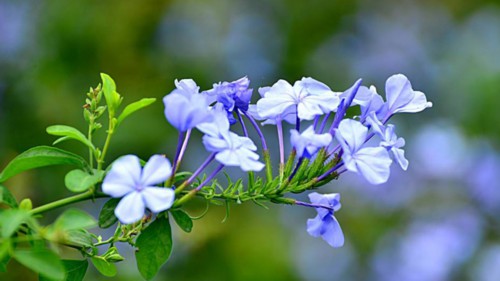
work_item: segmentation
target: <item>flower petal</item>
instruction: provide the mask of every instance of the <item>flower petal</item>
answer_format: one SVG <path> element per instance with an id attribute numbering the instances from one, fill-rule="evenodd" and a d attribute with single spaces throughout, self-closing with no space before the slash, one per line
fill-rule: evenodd
<path id="1" fill-rule="evenodd" d="M 103 192 L 113 197 L 121 197 L 131 192 L 136 190 L 136 186 L 140 183 L 141 169 L 140 162 L 138 157 L 134 155 L 128 155 L 121 157 L 114 162 L 110 171 L 106 176 L 103 181 L 102 188 Z"/>
<path id="2" fill-rule="evenodd" d="M 144 167 L 142 173 L 141 178 L 141 182 L 142 186 L 150 186 L 155 185 L 161 183 L 165 181 L 170 177 L 172 172 L 172 168 L 170 163 L 168 159 L 161 155 L 152 155 Z"/>
<path id="3" fill-rule="evenodd" d="M 148 208 L 153 212 L 157 213 L 168 209 L 172 206 L 175 198 L 175 193 L 172 189 L 168 188 L 152 187 L 146 187 L 142 192 L 143 199 L 145 203 L 147 208 Z"/>
<path id="4" fill-rule="evenodd" d="M 368 129 L 359 122 L 351 119 L 343 119 L 340 123 L 335 135 L 337 139 L 342 145 L 343 141 L 352 153 L 356 153 L 355 152 L 360 149 L 365 142 L 368 130 Z"/>
<path id="5" fill-rule="evenodd" d="M 324 219 L 323 220 L 323 227 L 321 236 L 330 246 L 335 247 L 340 247 L 344 245 L 344 236 L 341 228 L 340 225 L 337 220 L 333 215 L 332 215 Z"/>
<path id="6" fill-rule="evenodd" d="M 373 184 L 378 184 L 385 183 L 389 177 L 390 171 L 390 166 L 392 162 L 386 149 L 382 147 L 367 147 L 361 149 L 353 155 L 350 160 L 353 163 L 351 164 L 346 163 L 346 169 L 359 173 L 368 181 Z"/>
<path id="7" fill-rule="evenodd" d="M 323 221 L 322 219 L 318 214 L 315 218 L 307 220 L 307 231 L 311 236 L 315 237 L 319 237 L 321 234 L 322 227 Z"/>
<path id="8" fill-rule="evenodd" d="M 115 209 L 115 214 L 122 224 L 130 224 L 139 221 L 144 215 L 145 205 L 141 193 L 137 192 L 131 192 L 121 200 Z"/>

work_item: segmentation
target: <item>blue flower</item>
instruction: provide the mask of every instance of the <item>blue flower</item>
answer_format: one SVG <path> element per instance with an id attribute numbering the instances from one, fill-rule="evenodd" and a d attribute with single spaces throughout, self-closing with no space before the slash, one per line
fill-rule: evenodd
<path id="1" fill-rule="evenodd" d="M 197 126 L 199 130 L 205 133 L 203 137 L 203 143 L 208 151 L 216 153 L 215 159 L 226 166 L 238 166 L 244 171 L 260 171 L 264 166 L 264 164 L 258 161 L 259 155 L 254 152 L 257 148 L 251 139 L 247 137 L 242 137 L 230 131 L 229 130 L 229 123 L 227 119 L 223 108 L 217 106 L 213 108 L 213 122 L 203 123 Z"/>
<path id="2" fill-rule="evenodd" d="M 378 119 L 383 118 L 382 113 L 384 105 L 383 98 L 378 94 L 376 89 L 374 86 L 370 86 L 370 88 L 364 87 L 366 86 L 361 86 L 358 91 L 357 95 L 352 104 L 356 104 L 360 106 L 361 112 L 360 120 L 363 121 L 366 119 L 371 112 L 376 112 Z"/>
<path id="3" fill-rule="evenodd" d="M 405 158 L 403 149 L 401 149 L 405 144 L 405 140 L 402 138 L 398 138 L 394 131 L 395 126 L 391 124 L 384 126 L 377 118 L 374 112 L 371 112 L 367 119 L 367 122 L 371 127 L 375 133 L 381 137 L 382 141 L 380 142 L 380 146 L 384 147 L 390 152 L 393 159 L 400 165 L 403 170 L 407 170 L 408 165 L 409 163 L 407 159 Z"/>
<path id="4" fill-rule="evenodd" d="M 307 220 L 307 231 L 311 236 L 316 237 L 322 236 L 320 237 L 333 247 L 341 247 L 344 243 L 344 236 L 339 223 L 333 214 L 341 208 L 340 199 L 340 194 L 336 193 L 322 195 L 314 192 L 308 195 L 312 204 L 308 205 L 316 208 L 318 214 L 315 218 Z"/>
<path id="5" fill-rule="evenodd" d="M 382 147 L 364 147 L 367 137 L 368 129 L 359 122 L 351 119 L 343 119 L 340 123 L 335 135 L 342 148 L 342 159 L 347 170 L 360 174 L 372 184 L 380 184 L 386 182 L 390 173 L 390 166 L 392 162 L 386 149 Z"/>
<path id="6" fill-rule="evenodd" d="M 339 103 L 339 93 L 335 93 L 330 90 L 328 86 L 312 78 L 305 78 L 296 82 L 293 86 L 284 80 L 280 80 L 273 85 L 257 103 L 257 113 L 264 119 L 274 119 L 278 116 L 282 115 L 291 108 L 296 108 L 299 120 L 312 120 L 315 116 L 324 114 L 336 110 Z"/>
<path id="7" fill-rule="evenodd" d="M 385 88 L 387 101 L 386 105 L 387 115 L 391 115 L 397 113 L 414 113 L 419 112 L 425 109 L 425 108 L 432 107 L 432 103 L 427 101 L 425 94 L 419 91 L 414 91 L 408 78 L 402 74 L 397 74 L 392 76 L 387 79 Z"/>
<path id="8" fill-rule="evenodd" d="M 291 142 L 292 146 L 296 149 L 297 156 L 302 157 L 311 158 L 321 148 L 329 145 L 332 141 L 332 137 L 329 133 L 321 134 L 316 134 L 312 125 L 311 124 L 304 132 L 300 133 L 294 129 L 290 130 L 291 136 Z"/>
<path id="9" fill-rule="evenodd" d="M 275 126 L 278 122 L 285 121 L 291 124 L 295 124 L 297 119 L 297 107 L 288 107 L 285 111 L 280 114 L 275 115 L 271 117 L 264 117 L 259 114 L 257 107 L 257 105 L 249 105 L 248 113 L 254 118 L 258 120 L 266 120 L 260 124 L 265 125 L 270 124 Z M 262 87 L 257 90 L 262 98 L 267 92 L 272 88 L 270 87 Z"/>
<path id="10" fill-rule="evenodd" d="M 176 89 L 172 91 L 169 95 L 165 96 L 163 100 L 165 107 L 165 115 L 167 119 L 175 128 L 181 132 L 186 131 L 201 123 L 210 121 L 212 115 L 209 111 L 209 102 L 208 97 L 199 93 L 199 88 L 193 80 L 189 79 L 184 79 L 180 81 L 175 80 Z"/>
<path id="11" fill-rule="evenodd" d="M 164 157 L 160 155 L 152 155 L 142 170 L 139 158 L 134 155 L 127 155 L 120 158 L 113 163 L 111 169 L 104 179 L 102 186 L 103 192 L 115 198 L 123 197 L 115 209 L 115 215 L 123 224 L 131 224 L 141 219 L 144 215 L 146 208 L 156 213 L 169 209 L 172 205 L 175 198 L 175 194 L 173 190 L 169 188 L 156 187 L 155 185 L 166 181 L 171 175 L 172 171 L 170 162 Z"/>

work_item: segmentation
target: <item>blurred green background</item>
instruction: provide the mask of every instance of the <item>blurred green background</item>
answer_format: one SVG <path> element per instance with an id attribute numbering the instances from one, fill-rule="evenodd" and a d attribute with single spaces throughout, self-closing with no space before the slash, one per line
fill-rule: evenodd
<path id="1" fill-rule="evenodd" d="M 154 280 L 500 280 L 500 110 L 500 5 L 495 1 L 404 1 L 276 0 L 232 1 L 228 0 L 144 1 L 16 1 L 0 0 L 0 166 L 4 166 L 19 153 L 33 146 L 51 144 L 54 138 L 45 133 L 46 126 L 65 123 L 85 130 L 82 109 L 86 91 L 100 82 L 99 73 L 104 71 L 114 78 L 127 103 L 146 97 L 156 97 L 158 101 L 153 106 L 129 118 L 113 140 L 108 160 L 130 153 L 146 158 L 155 153 L 164 153 L 172 159 L 178 135 L 164 118 L 161 99 L 174 88 L 173 79 L 192 78 L 205 90 L 217 81 L 231 81 L 247 75 L 253 88 L 271 85 L 278 79 L 297 80 L 304 76 L 311 76 L 326 83 L 335 91 L 343 91 L 358 78 L 363 78 L 365 85 L 374 84 L 383 94 L 385 80 L 392 74 L 403 73 L 409 77 L 415 90 L 424 91 L 435 106 L 419 114 L 393 117 L 399 135 L 406 138 L 406 153 L 410 162 L 409 172 L 403 173 L 395 166 L 388 184 L 373 186 L 349 174 L 323 188 L 321 192 L 341 192 L 343 208 L 336 215 L 346 235 L 346 245 L 340 249 L 330 248 L 324 241 L 306 235 L 305 224 L 315 211 L 299 207 L 269 206 L 268 210 L 253 205 L 235 206 L 226 222 L 224 207 L 212 207 L 204 218 L 195 222 L 193 233 L 186 235 L 175 229 L 173 256 Z M 36 206 L 70 195 L 62 183 L 66 168 L 49 168 L 23 173 L 6 183 L 18 200 L 29 196 Z M 117 280 L 139 280 L 132 251 L 123 246 L 128 259 L 120 264 Z M 193 169 L 207 156 L 194 136 L 182 168 Z M 8 274 L 0 273 L 0 280 L 36 280 L 36 276 L 18 264 L 10 263 Z M 96 215 L 103 201 L 78 205 Z M 90 266 L 86 280 L 106 280 Z M 69 142 L 60 147 L 84 154 L 84 148 Z M 189 211 L 194 216 L 201 214 L 205 205 L 191 204 Z M 58 213 L 48 213 L 47 222 Z M 79 257 L 69 251 L 67 257 Z"/>

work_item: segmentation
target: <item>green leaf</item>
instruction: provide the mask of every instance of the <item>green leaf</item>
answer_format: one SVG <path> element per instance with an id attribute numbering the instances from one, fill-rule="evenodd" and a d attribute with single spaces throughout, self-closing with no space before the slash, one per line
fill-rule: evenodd
<path id="1" fill-rule="evenodd" d="M 77 209 L 69 209 L 59 216 L 55 222 L 54 225 L 56 229 L 69 230 L 73 230 L 92 227 L 96 225 L 96 222 L 94 218 L 85 212 Z"/>
<path id="2" fill-rule="evenodd" d="M 82 281 L 86 273 L 88 266 L 88 260 L 84 259 L 86 260 L 63 260 L 63 263 L 67 273 L 67 277 L 66 281 Z"/>
<path id="3" fill-rule="evenodd" d="M 117 271 L 116 267 L 114 263 L 110 263 L 100 257 L 92 257 L 91 260 L 96 269 L 103 275 L 108 277 L 112 277 L 116 275 Z"/>
<path id="4" fill-rule="evenodd" d="M 136 246 L 138 249 L 135 253 L 138 269 L 142 276 L 147 280 L 151 280 L 156 275 L 160 268 L 168 259 L 171 253 L 172 247 L 172 242 L 171 229 L 168 218 L 162 216 L 155 219 L 139 236 L 136 241 Z"/>
<path id="5" fill-rule="evenodd" d="M 133 113 L 143 108 L 148 106 L 156 101 L 156 99 L 154 98 L 144 98 L 128 105 L 127 105 L 118 118 L 117 122 L 117 126 L 127 117 Z"/>
<path id="6" fill-rule="evenodd" d="M 86 260 L 62 260 L 67 275 L 65 281 L 82 281 L 85 276 L 88 266 L 88 261 Z M 39 277 L 39 281 L 53 281 L 56 279 L 53 279 L 47 278 L 41 275 Z"/>
<path id="7" fill-rule="evenodd" d="M 89 141 L 85 135 L 75 128 L 71 127 L 72 126 L 60 125 L 54 125 L 53 126 L 49 126 L 46 130 L 48 134 L 57 136 L 61 136 L 64 140 L 69 139 L 73 139 L 78 141 L 89 147 L 94 150 L 95 150 L 95 148 L 93 144 Z M 63 140 L 59 139 L 54 142 L 58 143 L 62 141 Z"/>
<path id="8" fill-rule="evenodd" d="M 12 208 L 17 208 L 18 206 L 17 202 L 15 198 L 12 194 L 7 188 L 0 184 L 0 203 L 3 203 Z"/>
<path id="9" fill-rule="evenodd" d="M 1 237 L 6 238 L 11 237 L 17 230 L 21 224 L 26 223 L 31 218 L 29 212 L 25 210 L 19 209 L 8 209 L 0 213 L 0 221 Z"/>
<path id="10" fill-rule="evenodd" d="M 176 210 L 170 211 L 175 221 L 180 228 L 184 231 L 188 233 L 192 231 L 193 223 L 191 217 L 185 212 L 184 211 L 179 209 L 180 210 Z"/>
<path id="11" fill-rule="evenodd" d="M 38 249 L 36 250 L 14 250 L 14 257 L 18 262 L 43 276 L 50 279 L 61 280 L 65 280 L 66 272 L 63 264 L 59 258 L 56 254 L 46 249 Z"/>
<path id="12" fill-rule="evenodd" d="M 100 228 L 108 228 L 117 222 L 118 220 L 114 213 L 114 211 L 116 207 L 121 199 L 122 198 L 112 198 L 105 203 L 99 215 L 98 224 Z"/>
<path id="13" fill-rule="evenodd" d="M 79 169 L 75 169 L 67 173 L 65 177 L 65 184 L 68 190 L 76 193 L 83 192 L 87 190 L 102 180 L 104 172 L 102 171 L 99 173 L 94 174 L 90 174 L 84 171 Z"/>
<path id="14" fill-rule="evenodd" d="M 81 168 L 88 166 L 85 160 L 79 156 L 61 149 L 47 146 L 39 146 L 30 149 L 22 153 L 12 160 L 4 169 L 0 175 L 0 182 L 4 182 L 11 177 L 24 171 L 40 167 L 55 165 L 61 165 L 65 164 L 74 165 Z"/>
<path id="15" fill-rule="evenodd" d="M 88 248 L 92 248 L 94 247 L 93 242 L 93 236 L 87 231 L 83 229 L 76 229 L 74 230 L 70 230 L 66 232 L 67 236 L 67 244 L 86 247 Z"/>
<path id="16" fill-rule="evenodd" d="M 104 73 L 101 73 L 101 77 L 103 84 L 103 91 L 110 115 L 110 116 L 114 116 L 115 113 L 120 104 L 122 99 L 121 97 L 116 90 L 116 85 L 113 79 L 108 75 Z"/>

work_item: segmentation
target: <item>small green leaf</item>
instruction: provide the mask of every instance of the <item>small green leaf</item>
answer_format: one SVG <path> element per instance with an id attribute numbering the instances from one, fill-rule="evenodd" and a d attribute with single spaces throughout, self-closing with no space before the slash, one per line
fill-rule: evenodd
<path id="1" fill-rule="evenodd" d="M 104 73 L 101 73 L 101 77 L 103 84 L 103 91 L 106 102 L 110 115 L 110 116 L 114 116 L 115 113 L 120 104 L 122 99 L 121 97 L 116 90 L 116 85 L 113 79 L 108 75 Z"/>
<path id="2" fill-rule="evenodd" d="M 66 277 L 65 281 L 82 281 L 85 276 L 88 266 L 88 261 L 86 260 L 62 260 L 62 262 L 66 271 Z M 55 281 L 55 279 L 53 279 L 47 278 L 41 275 L 39 277 L 39 281 Z"/>
<path id="3" fill-rule="evenodd" d="M 87 190 L 102 180 L 103 172 L 96 174 L 90 174 L 79 169 L 75 169 L 67 173 L 65 177 L 65 184 L 68 190 L 76 193 L 83 192 Z"/>
<path id="4" fill-rule="evenodd" d="M 25 210 L 19 209 L 8 209 L 0 213 L 0 223 L 1 235 L 3 238 L 7 238 L 11 236 L 16 232 L 20 225 L 27 222 L 31 218 L 29 212 Z"/>
<path id="5" fill-rule="evenodd" d="M 55 222 L 54 225 L 56 229 L 68 230 L 72 230 L 92 227 L 96 225 L 96 222 L 94 218 L 85 212 L 77 209 L 69 209 L 59 216 Z"/>
<path id="6" fill-rule="evenodd" d="M 110 263 L 100 257 L 92 257 L 91 260 L 93 264 L 98 271 L 105 276 L 109 277 L 113 277 L 117 274 L 117 270 L 115 265 L 114 263 Z"/>
<path id="7" fill-rule="evenodd" d="M 136 241 L 136 247 L 138 248 L 135 254 L 138 268 L 142 276 L 147 280 L 151 280 L 156 275 L 160 268 L 168 259 L 171 253 L 172 247 L 172 242 L 171 229 L 168 218 L 160 216 L 147 227 L 139 236 Z"/>
<path id="8" fill-rule="evenodd" d="M 133 113 L 143 108 L 148 106 L 156 101 L 156 99 L 154 98 L 144 98 L 128 105 L 127 105 L 118 118 L 117 125 L 117 126 L 127 117 Z"/>
<path id="9" fill-rule="evenodd" d="M 82 281 L 86 273 L 88 266 L 88 260 L 84 259 L 86 260 L 63 260 L 63 263 L 67 273 L 67 277 L 66 281 Z"/>
<path id="10" fill-rule="evenodd" d="M 105 203 L 99 215 L 98 224 L 100 228 L 108 228 L 118 221 L 117 217 L 115 216 L 114 211 L 120 200 L 120 198 L 112 198 Z"/>
<path id="11" fill-rule="evenodd" d="M 17 208 L 18 206 L 17 202 L 15 198 L 12 194 L 7 188 L 0 184 L 0 203 L 3 203 L 12 208 Z"/>
<path id="12" fill-rule="evenodd" d="M 0 175 L 0 182 L 4 182 L 11 177 L 24 171 L 40 167 L 55 165 L 61 165 L 65 164 L 74 165 L 81 168 L 88 166 L 84 159 L 77 155 L 57 148 L 46 146 L 39 146 L 30 149 L 22 153 L 12 160 L 4 169 Z"/>
<path id="13" fill-rule="evenodd" d="M 103 258 L 107 261 L 113 263 L 119 262 L 124 260 L 124 259 L 119 253 L 117 248 L 113 246 L 108 249 L 105 254 L 102 255 Z"/>
<path id="14" fill-rule="evenodd" d="M 57 136 L 61 136 L 64 140 L 69 139 L 73 139 L 78 141 L 82 143 L 92 149 L 95 150 L 95 148 L 93 144 L 87 139 L 85 135 L 75 128 L 71 127 L 72 126 L 60 125 L 54 125 L 53 126 L 49 126 L 46 130 L 48 134 Z M 58 139 L 60 140 L 56 140 L 56 143 L 58 143 L 62 141 L 62 140 Z"/>
<path id="15" fill-rule="evenodd" d="M 83 229 L 76 229 L 74 230 L 70 230 L 66 231 L 67 237 L 67 243 L 73 245 L 91 248 L 93 247 L 93 236 L 87 231 Z"/>
<path id="16" fill-rule="evenodd" d="M 46 249 L 37 249 L 35 250 L 14 250 L 14 257 L 18 262 L 43 276 L 50 279 L 61 280 L 65 280 L 66 272 L 63 264 L 59 258 L 56 254 Z"/>
<path id="17" fill-rule="evenodd" d="M 187 213 L 182 210 L 178 209 L 179 210 L 174 210 L 170 212 L 178 226 L 184 231 L 188 233 L 191 232 L 193 225 L 192 219 L 191 218 Z"/>

